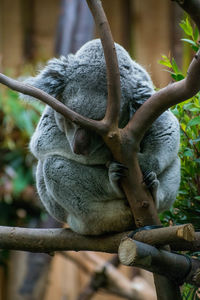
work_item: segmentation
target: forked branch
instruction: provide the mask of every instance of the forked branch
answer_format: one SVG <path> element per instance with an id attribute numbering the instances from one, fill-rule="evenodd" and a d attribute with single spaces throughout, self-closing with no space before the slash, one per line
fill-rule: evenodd
<path id="1" fill-rule="evenodd" d="M 200 89 L 200 52 L 199 50 L 193 59 L 188 69 L 186 78 L 182 80 L 175 83 L 169 85 L 151 96 L 136 112 L 126 127 L 128 133 L 132 132 L 133 137 L 136 142 L 140 143 L 144 135 L 147 130 L 156 119 L 166 110 L 172 106 L 177 104 L 190 98 L 196 94 Z"/>
<path id="2" fill-rule="evenodd" d="M 127 238 L 121 242 L 119 249 L 119 256 L 120 260 L 124 265 L 131 266 L 136 266 L 158 274 L 166 276 L 177 283 L 182 284 L 184 281 L 193 285 L 200 286 L 200 262 L 198 259 L 190 258 L 186 256 L 158 249 L 152 246 Z"/>

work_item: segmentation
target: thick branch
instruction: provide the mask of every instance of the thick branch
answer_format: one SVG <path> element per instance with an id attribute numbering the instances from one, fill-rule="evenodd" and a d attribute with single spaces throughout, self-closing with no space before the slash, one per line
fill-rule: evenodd
<path id="1" fill-rule="evenodd" d="M 38 252 L 48 253 L 56 251 L 66 251 L 70 250 L 79 251 L 83 250 L 94 251 L 98 251 L 110 253 L 117 253 L 121 239 L 127 237 L 131 232 L 118 233 L 116 234 L 101 236 L 84 236 L 77 234 L 66 228 L 62 229 L 37 229 L 14 227 L 0 226 L 0 249 L 19 250 L 23 251 Z M 200 247 L 200 232 L 195 233 L 195 240 L 190 242 L 183 239 L 167 238 L 167 234 L 165 236 L 166 228 L 149 230 L 144 235 L 151 235 L 153 231 L 158 231 L 166 237 L 166 241 L 161 236 L 161 243 L 166 244 L 171 240 L 170 244 L 173 250 L 184 250 L 199 251 Z M 139 241 L 140 236 L 142 241 L 155 242 L 157 238 L 149 238 L 142 235 L 141 237 L 139 232 L 136 237 Z M 172 232 L 174 231 L 173 227 L 169 227 Z"/>
<path id="2" fill-rule="evenodd" d="M 172 241 L 170 245 L 172 250 L 177 251 L 190 251 L 195 252 L 200 251 L 200 232 L 196 232 L 195 235 L 195 240 L 193 241 L 188 241 L 182 240 Z"/>
<path id="3" fill-rule="evenodd" d="M 151 96 L 136 112 L 133 116 L 131 120 L 126 127 L 126 131 L 130 133 L 131 132 L 135 142 L 139 144 L 143 137 L 145 133 L 156 119 L 166 110 L 172 106 L 177 104 L 190 98 L 196 94 L 200 89 L 200 52 L 199 50 L 193 59 L 189 67 L 186 78 L 178 82 L 169 85 Z"/>
<path id="4" fill-rule="evenodd" d="M 121 242 L 119 249 L 119 256 L 121 263 L 129 266 L 132 265 L 145 269 L 151 272 L 166 276 L 179 284 L 185 282 L 195 285 L 200 286 L 200 278 L 199 274 L 200 266 L 200 262 L 198 259 L 190 258 L 186 257 L 186 256 L 168 252 L 169 251 L 160 250 L 152 246 L 151 246 L 128 238 Z"/>
<path id="5" fill-rule="evenodd" d="M 117 58 L 116 51 L 113 39 L 107 19 L 105 14 L 100 0 L 87 0 L 88 5 L 93 15 L 97 28 L 99 32 L 104 52 L 105 60 L 106 60 L 107 76 L 108 96 L 106 114 L 104 120 L 107 124 L 112 125 L 118 128 L 118 123 L 120 107 L 121 90 L 120 89 L 120 77 Z"/>
<path id="6" fill-rule="evenodd" d="M 194 228 L 192 224 L 183 224 L 185 225 L 174 226 L 155 229 L 149 230 L 143 230 L 135 233 L 132 237 L 135 240 L 151 245 L 155 245 L 159 246 L 164 245 L 169 245 L 178 243 L 180 241 L 184 240 L 190 242 L 195 240 L 195 233 Z"/>
<path id="7" fill-rule="evenodd" d="M 118 248 L 121 238 L 124 237 L 127 233 L 122 233 L 111 235 L 100 236 L 96 236 L 92 237 L 80 235 L 73 232 L 69 229 L 35 229 L 15 227 L 0 226 L 0 249 L 20 250 L 24 251 L 48 253 L 56 251 L 60 251 L 71 250 L 78 251 L 82 250 L 97 251 L 111 253 L 117 253 Z"/>
<path id="8" fill-rule="evenodd" d="M 200 32 L 200 1 L 198 0 L 175 0 L 179 5 L 181 7 L 188 13 L 196 24 Z"/>

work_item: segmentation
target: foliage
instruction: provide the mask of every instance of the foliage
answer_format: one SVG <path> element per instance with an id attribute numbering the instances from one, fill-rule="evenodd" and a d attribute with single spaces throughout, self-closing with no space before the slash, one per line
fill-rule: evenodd
<path id="1" fill-rule="evenodd" d="M 192 223 L 197 230 L 200 230 L 200 221 L 199 223 L 200 215 L 200 113 L 200 91 L 197 95 L 188 100 L 177 105 L 172 108 L 172 111 L 179 120 L 180 124 L 181 134 L 180 148 L 179 155 L 181 159 L 181 182 L 178 196 L 173 208 L 169 211 L 164 212 L 161 217 L 163 224 L 168 225 L 171 223 L 175 224 Z M 187 37 L 181 41 L 188 43 L 195 52 L 200 48 L 198 41 L 199 33 L 197 27 L 193 28 L 187 17 L 186 20 L 181 22 L 180 25 Z M 176 81 L 184 79 L 186 74 L 181 71 L 173 58 L 169 58 L 163 54 L 161 62 L 162 65 L 167 66 L 170 70 L 171 77 Z M 183 299 L 187 300 L 200 299 L 198 289 L 191 286 L 192 285 L 185 284 L 183 290 Z"/>
<path id="2" fill-rule="evenodd" d="M 188 222 L 192 222 L 197 230 L 200 226 L 199 222 L 200 210 L 200 118 L 199 114 L 200 110 L 200 91 L 197 95 L 188 100 L 177 105 L 172 108 L 172 111 L 179 120 L 181 132 L 181 139 L 179 155 L 181 159 L 181 175 L 182 173 L 180 190 L 173 210 L 162 215 L 162 220 L 168 223 L 171 218 L 175 224 L 179 224 Z M 182 40 L 185 42 L 189 42 L 192 48 L 199 47 L 197 40 L 198 36 L 198 29 L 193 29 L 187 17 L 186 21 L 181 21 L 181 26 L 186 34 L 190 37 Z M 179 81 L 185 77 L 185 75 L 178 67 L 174 59 L 169 59 L 167 56 L 163 55 L 160 63 L 170 68 L 170 74 L 175 81 Z"/>
<path id="3" fill-rule="evenodd" d="M 37 102 L 26 103 L 18 99 L 18 94 L 4 87 L 0 87 L 0 121 L 1 125 L 0 138 L 0 153 L 1 157 L 0 170 L 0 225 L 16 225 L 16 221 L 26 215 L 26 211 L 23 212 L 20 208 L 19 204 L 16 204 L 17 200 L 23 201 L 30 200 L 34 192 L 32 187 L 33 183 L 32 170 L 34 160 L 28 149 L 29 140 L 39 119 L 40 113 L 42 112 L 43 106 Z"/>

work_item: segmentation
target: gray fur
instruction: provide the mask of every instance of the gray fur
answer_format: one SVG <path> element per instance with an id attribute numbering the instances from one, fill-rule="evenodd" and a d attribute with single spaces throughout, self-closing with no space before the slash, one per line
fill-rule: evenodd
<path id="1" fill-rule="evenodd" d="M 74 153 L 72 143 L 78 126 L 66 120 L 51 108 L 47 106 L 33 135 L 30 144 L 31 151 L 39 161 L 36 174 L 37 189 L 41 199 L 48 212 L 62 222 L 67 222 L 74 231 L 83 234 L 95 235 L 115 231 L 123 231 L 129 229 L 132 224 L 132 217 L 124 193 L 116 183 L 119 178 L 115 174 L 115 164 L 111 163 L 108 169 L 108 162 L 112 162 L 112 155 L 100 137 L 94 133 L 90 133 L 92 138 L 88 155 L 78 155 Z M 106 74 L 106 68 L 100 40 L 94 40 L 85 44 L 75 55 L 71 55 L 66 58 L 54 59 L 50 60 L 45 68 L 36 76 L 25 81 L 43 90 L 57 98 L 70 108 L 84 116 L 99 120 L 103 118 L 105 111 L 107 95 Z M 156 120 L 142 141 L 140 153 L 138 155 L 141 168 L 143 172 L 154 172 L 155 176 L 153 192 L 157 207 L 159 211 L 169 208 L 175 199 L 178 190 L 180 178 L 180 168 L 179 159 L 177 155 L 179 146 L 179 126 L 177 120 L 170 111 L 166 111 Z M 119 127 L 124 127 L 138 107 L 154 93 L 153 85 L 149 76 L 143 68 L 131 59 L 127 52 L 120 46 L 116 44 L 116 48 L 119 62 L 121 87 L 122 95 Z"/>

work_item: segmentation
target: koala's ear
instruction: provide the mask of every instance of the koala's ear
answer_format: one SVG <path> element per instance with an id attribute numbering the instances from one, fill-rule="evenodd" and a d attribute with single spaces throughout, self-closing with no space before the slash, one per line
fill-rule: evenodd
<path id="1" fill-rule="evenodd" d="M 32 77 L 26 78 L 23 82 L 31 85 L 40 89 L 57 98 L 62 92 L 66 85 L 69 72 L 68 66 L 73 59 L 73 55 L 68 55 L 70 56 L 66 57 L 63 56 L 58 59 L 56 58 L 49 60 L 46 66 L 39 73 L 36 77 Z M 23 99 L 28 100 L 32 100 L 33 98 L 29 96 L 20 94 L 20 98 Z"/>
<path id="2" fill-rule="evenodd" d="M 155 93 L 152 83 L 149 79 L 149 81 L 141 80 L 137 85 L 137 87 L 133 89 L 131 99 L 129 103 L 130 118 L 131 118 L 138 108 L 149 98 L 150 98 L 153 93 Z"/>

